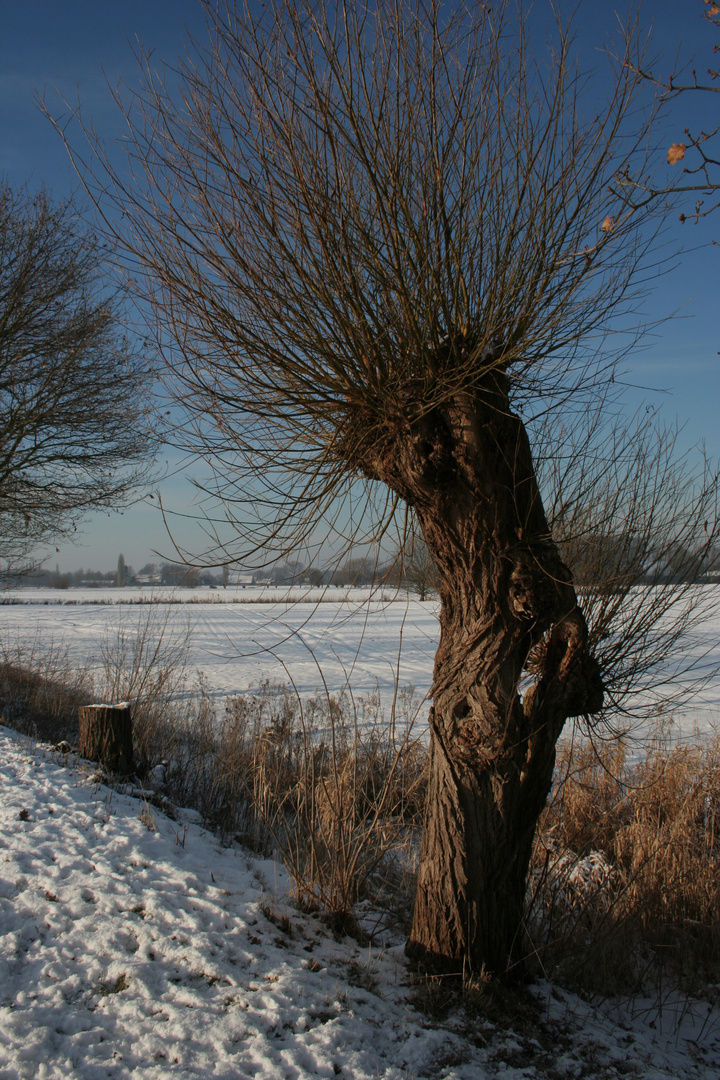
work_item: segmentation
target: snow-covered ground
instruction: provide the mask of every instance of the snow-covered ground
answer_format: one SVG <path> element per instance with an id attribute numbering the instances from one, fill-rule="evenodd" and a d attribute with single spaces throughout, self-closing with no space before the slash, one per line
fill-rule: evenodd
<path id="1" fill-rule="evenodd" d="M 237 588 L 219 589 L 24 589 L 4 593 L 0 622 L 0 641 L 8 648 L 19 642 L 43 650 L 52 642 L 66 650 L 73 662 L 98 667 L 103 642 L 111 651 L 120 634 L 133 634 L 147 625 L 151 637 L 164 628 L 166 642 L 181 639 L 190 625 L 188 670 L 203 672 L 206 691 L 216 698 L 244 691 L 267 678 L 292 683 L 302 695 L 327 688 L 333 693 L 350 686 L 355 697 L 369 697 L 377 688 L 387 717 L 396 687 L 413 686 L 421 702 L 430 687 L 439 631 L 437 601 L 420 602 L 389 590 L 372 594 L 366 589 Z M 677 736 L 720 725 L 720 680 L 714 678 L 693 701 L 684 714 L 675 715 Z M 695 633 L 691 652 L 710 668 L 720 662 L 720 613 Z"/>
<path id="2" fill-rule="evenodd" d="M 386 1080 L 483 1080 L 492 1076 L 512 1080 L 604 1080 L 621 1075 L 652 1080 L 716 1080 L 720 1072 L 720 1012 L 693 1000 L 650 1002 L 637 999 L 594 1006 L 548 985 L 535 988 L 533 1006 L 513 1023 L 496 1023 L 455 1010 L 441 1023 L 416 1010 L 401 943 L 367 948 L 349 939 L 337 940 L 319 920 L 295 911 L 286 896 L 287 880 L 281 868 L 235 847 L 223 847 L 185 811 L 172 820 L 153 806 L 102 785 L 86 763 L 74 762 L 0 727 L 0 1080 L 100 1080 L 129 1077 L 301 1080 L 311 1077 Z"/>

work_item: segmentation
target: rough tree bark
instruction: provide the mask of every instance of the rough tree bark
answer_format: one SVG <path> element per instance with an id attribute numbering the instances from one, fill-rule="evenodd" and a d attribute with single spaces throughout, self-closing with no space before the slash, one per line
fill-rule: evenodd
<path id="1" fill-rule="evenodd" d="M 365 472 L 389 484 L 413 507 L 441 576 L 441 635 L 434 670 L 429 782 L 414 917 L 407 951 L 428 970 L 506 972 L 519 958 L 525 882 L 536 824 L 550 789 L 558 736 L 567 717 L 598 711 L 604 694 L 597 665 L 587 651 L 587 630 L 568 572 L 552 542 L 534 472 L 528 438 L 521 420 L 510 410 L 507 379 L 502 369 L 494 369 L 473 392 L 460 392 L 451 403 L 424 412 L 420 401 L 389 422 L 387 442 L 363 454 Z M 521 698 L 519 691 L 531 649 L 538 677 Z"/>
<path id="2" fill-rule="evenodd" d="M 80 731 L 79 748 L 81 756 L 97 761 L 110 771 L 122 775 L 128 775 L 134 772 L 131 711 L 128 706 L 90 705 L 79 708 Z"/>

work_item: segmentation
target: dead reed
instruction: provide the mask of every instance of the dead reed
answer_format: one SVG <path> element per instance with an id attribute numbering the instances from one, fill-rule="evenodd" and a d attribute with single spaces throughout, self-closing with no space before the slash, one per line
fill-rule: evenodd
<path id="1" fill-rule="evenodd" d="M 64 740 L 75 745 L 79 736 L 78 709 L 92 699 L 92 681 L 87 670 L 79 669 L 72 664 L 65 649 L 36 641 L 27 644 L 15 643 L 0 639 L 0 722 L 38 740 L 56 743 Z"/>
<path id="2" fill-rule="evenodd" d="M 398 717 L 391 739 L 376 694 L 367 699 L 325 694 L 303 699 L 286 685 L 266 681 L 253 692 L 228 698 L 221 718 L 202 688 L 176 730 L 177 738 L 164 747 L 166 790 L 175 801 L 196 807 L 225 838 L 234 837 L 258 851 L 280 853 L 293 881 L 296 902 L 303 908 L 321 911 L 336 929 L 358 933 L 357 906 L 371 900 L 377 924 L 396 909 L 407 909 L 413 867 L 410 849 L 419 832 L 424 794 L 426 754 L 423 746 L 411 736 L 411 716 Z"/>
<path id="3" fill-rule="evenodd" d="M 559 751 L 554 791 L 540 823 L 533 858 L 526 924 L 537 969 L 604 994 L 646 989 L 669 979 L 691 990 L 717 982 L 720 965 L 720 736 L 715 734 L 677 743 L 661 728 L 643 749 L 631 758 L 622 739 L 604 744 L 587 738 L 566 742 Z"/>

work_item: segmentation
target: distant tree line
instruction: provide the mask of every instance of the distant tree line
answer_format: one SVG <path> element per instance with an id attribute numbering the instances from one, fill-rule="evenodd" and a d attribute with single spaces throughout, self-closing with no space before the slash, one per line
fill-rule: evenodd
<path id="1" fill-rule="evenodd" d="M 222 572 L 215 574 L 208 570 L 199 570 L 185 564 L 164 562 L 159 563 L 149 562 L 136 572 L 132 566 L 126 563 L 121 553 L 116 569 L 105 571 L 79 569 L 62 573 L 57 566 L 55 570 L 33 567 L 15 578 L 23 586 L 65 589 L 81 587 L 120 587 L 140 585 L 155 585 L 195 587 L 201 585 L 218 585 L 222 583 Z"/>
<path id="2" fill-rule="evenodd" d="M 202 586 L 222 587 L 244 585 L 358 587 L 388 586 L 405 590 L 423 600 L 436 597 L 438 589 L 438 571 L 426 544 L 418 534 L 412 532 L 392 554 L 381 557 L 376 549 L 363 556 L 350 556 L 341 563 L 322 566 L 307 566 L 298 561 L 278 563 L 270 567 L 246 572 L 242 567 L 199 568 L 178 562 L 148 562 L 136 572 L 120 554 L 116 570 L 101 571 L 80 569 L 68 572 L 31 568 L 19 580 L 26 586 L 65 589 L 69 588 L 150 585 L 192 588 Z M 577 585 L 584 590 L 612 590 L 630 577 L 638 585 L 660 585 L 686 582 L 720 583 L 720 549 L 705 546 L 700 542 L 693 550 L 676 543 L 656 552 L 642 550 L 632 536 L 617 535 L 610 537 L 582 537 L 571 542 L 578 550 L 564 553 L 575 560 Z"/>

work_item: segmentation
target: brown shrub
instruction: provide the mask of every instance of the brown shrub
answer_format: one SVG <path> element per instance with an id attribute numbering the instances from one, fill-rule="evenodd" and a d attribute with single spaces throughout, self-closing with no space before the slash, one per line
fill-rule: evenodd
<path id="1" fill-rule="evenodd" d="M 539 827 L 533 858 L 527 924 L 536 958 L 544 971 L 562 974 L 588 988 L 608 992 L 638 988 L 671 975 L 688 986 L 716 981 L 720 958 L 720 853 L 717 825 L 720 808 L 720 738 L 716 735 L 678 743 L 660 731 L 641 754 L 630 758 L 622 740 L 604 744 L 583 740 L 565 744 L 559 751 L 555 790 Z"/>

